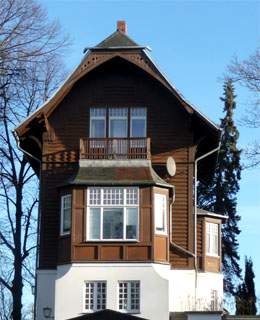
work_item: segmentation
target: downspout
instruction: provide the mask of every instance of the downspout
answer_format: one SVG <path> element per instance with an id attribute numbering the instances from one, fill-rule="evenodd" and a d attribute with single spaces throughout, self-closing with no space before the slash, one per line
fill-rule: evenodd
<path id="1" fill-rule="evenodd" d="M 197 171 L 198 162 L 203 159 L 216 152 L 220 149 L 220 145 L 221 143 L 220 141 L 218 147 L 215 148 L 203 155 L 199 157 L 195 160 L 194 169 L 194 217 L 194 259 L 195 279 L 195 292 L 194 296 L 195 300 L 195 311 L 197 311 L 197 295 L 198 275 L 198 266 L 197 247 L 197 174 L 198 176 Z"/>
<path id="2" fill-rule="evenodd" d="M 16 132 L 17 131 L 14 131 L 12 132 L 16 141 L 18 149 L 29 157 L 40 163 L 40 170 L 39 174 L 41 177 L 41 160 L 37 158 L 22 148 L 20 144 L 20 139 Z M 40 202 L 39 200 L 38 210 L 37 229 L 37 238 L 36 255 L 35 268 L 35 273 L 37 270 L 39 257 L 39 241 L 40 221 Z M 36 320 L 36 309 L 37 289 L 37 279 L 36 272 L 35 274 L 35 286 L 33 294 L 34 294 L 34 302 L 33 315 L 33 319 Z M 40 189 L 38 198 L 40 199 Z"/>

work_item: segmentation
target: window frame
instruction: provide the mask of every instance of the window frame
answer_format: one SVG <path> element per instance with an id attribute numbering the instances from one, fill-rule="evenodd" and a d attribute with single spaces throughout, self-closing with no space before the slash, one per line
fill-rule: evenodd
<path id="1" fill-rule="evenodd" d="M 130 117 L 129 121 L 130 129 L 130 138 L 146 138 L 147 136 L 147 107 L 132 107 L 134 108 L 130 108 Z M 145 126 L 144 130 L 145 134 L 143 137 L 133 137 L 133 127 L 132 120 L 144 120 L 145 122 Z M 132 115 L 131 110 L 133 109 L 145 109 L 145 115 L 141 115 L 137 116 L 136 115 Z"/>
<path id="2" fill-rule="evenodd" d="M 120 139 L 128 138 L 128 133 L 129 127 L 128 129 L 129 119 L 129 108 L 127 107 L 121 107 L 117 108 L 113 107 L 109 107 L 108 110 L 108 138 L 115 139 L 119 138 Z M 126 136 L 124 137 L 116 137 L 118 136 L 112 137 L 111 134 L 111 128 L 112 128 L 111 124 L 111 120 L 125 120 L 126 122 Z M 124 109 L 126 110 L 126 114 L 122 116 L 116 115 L 110 115 L 110 112 L 112 112 L 112 110 L 116 110 L 117 109 Z"/>
<path id="3" fill-rule="evenodd" d="M 89 137 L 95 139 L 102 139 L 106 138 L 107 134 L 107 108 L 105 107 L 91 107 L 89 110 Z M 92 134 L 92 120 L 104 120 L 104 137 L 93 137 Z M 94 115 L 93 117 L 91 114 L 91 109 L 104 109 L 105 111 L 104 115 L 98 116 Z"/>
<path id="4" fill-rule="evenodd" d="M 206 221 L 205 224 L 205 250 L 206 256 L 213 257 L 219 257 L 220 255 L 220 224 L 216 222 L 208 221 Z M 217 235 L 217 253 L 215 252 L 213 252 L 214 244 L 214 236 Z M 213 229 L 211 226 L 213 225 L 217 227 L 217 233 L 213 233 Z M 208 233 L 208 229 L 207 226 L 209 226 L 209 233 Z M 208 235 L 209 234 L 209 244 L 208 241 Z M 208 248 L 208 243 L 209 245 L 209 251 Z"/>
<path id="5" fill-rule="evenodd" d="M 91 187 L 87 188 L 86 193 L 86 229 L 85 236 L 87 242 L 139 242 L 139 237 L 140 215 L 140 193 L 139 187 L 134 187 Z M 117 208 L 123 209 L 123 238 L 117 239 L 103 239 L 103 221 L 104 209 L 108 209 L 110 208 L 119 209 Z M 100 239 L 90 239 L 90 228 L 89 230 L 90 222 L 90 208 L 100 208 Z M 127 232 L 126 228 L 127 224 L 126 225 L 127 209 L 134 208 L 137 210 L 136 231 L 136 239 L 129 239 L 125 237 Z M 104 189 L 123 189 L 123 204 L 117 204 L 113 205 L 109 204 L 104 204 Z M 101 197 L 100 204 L 93 204 L 95 205 L 90 204 L 90 190 L 93 188 L 101 190 Z M 126 193 L 127 189 L 137 189 L 137 204 L 127 204 L 126 197 Z"/>
<path id="6" fill-rule="evenodd" d="M 69 193 L 61 195 L 61 199 L 60 216 L 60 235 L 63 236 L 71 234 L 71 229 L 72 211 L 72 197 L 71 193 Z M 70 230 L 68 231 L 64 231 L 64 209 L 67 209 L 65 208 L 64 207 L 64 199 L 66 198 L 70 198 Z"/>
<path id="7" fill-rule="evenodd" d="M 117 286 L 117 310 L 122 313 L 133 314 L 140 314 L 141 312 L 141 281 L 139 280 L 119 280 Z M 140 284 L 139 285 L 139 309 L 131 309 L 131 284 L 132 282 Z M 125 309 L 120 309 L 120 283 L 127 283 L 127 306 L 128 306 L 127 310 Z M 129 307 L 130 305 L 130 309 Z"/>
<path id="8" fill-rule="evenodd" d="M 154 230 L 155 234 L 162 235 L 167 235 L 168 228 L 167 223 L 168 225 L 168 218 L 167 220 L 168 214 L 168 199 L 167 194 L 163 193 L 162 193 L 155 191 L 154 194 L 153 207 L 154 205 Z M 161 230 L 157 228 L 156 221 L 156 197 L 159 197 L 157 196 L 165 198 L 165 211 L 163 215 L 164 223 L 164 228 Z"/>
<path id="9" fill-rule="evenodd" d="M 97 311 L 105 310 L 107 307 L 107 280 L 86 280 L 84 281 L 83 292 L 83 312 L 86 313 L 93 313 Z M 105 308 L 103 309 L 98 309 L 96 308 L 97 304 L 97 284 L 100 283 L 104 283 L 105 285 Z M 94 308 L 92 309 L 87 309 L 86 307 L 86 303 L 87 285 L 89 283 L 94 283 L 93 298 L 94 304 Z M 102 303 L 101 304 L 102 306 Z"/>

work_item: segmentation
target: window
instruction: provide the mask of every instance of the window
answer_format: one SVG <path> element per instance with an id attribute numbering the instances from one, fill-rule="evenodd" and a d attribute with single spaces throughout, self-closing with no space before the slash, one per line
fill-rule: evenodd
<path id="1" fill-rule="evenodd" d="M 146 128 L 147 109 L 142 107 L 134 108 L 98 108 L 90 108 L 90 138 L 103 138 L 107 136 L 106 129 L 108 125 L 108 136 L 112 138 L 123 138 L 128 137 L 130 131 L 130 137 L 146 137 Z M 130 113 L 130 119 L 128 118 Z"/>
<path id="2" fill-rule="evenodd" d="M 84 311 L 96 311 L 106 309 L 106 282 L 104 281 L 87 281 L 89 282 L 85 282 L 85 286 L 84 307 Z"/>
<path id="3" fill-rule="evenodd" d="M 211 311 L 215 311 L 219 310 L 219 309 L 220 305 L 219 307 L 218 296 L 218 291 L 216 290 L 211 290 L 211 302 L 210 307 Z"/>
<path id="4" fill-rule="evenodd" d="M 69 194 L 67 195 L 63 195 L 61 198 L 61 220 L 60 233 L 61 235 L 65 235 L 70 233 L 71 225 L 71 195 Z"/>
<path id="5" fill-rule="evenodd" d="M 109 187 L 105 188 L 88 188 L 87 221 L 87 240 L 138 240 L 138 218 L 139 196 L 139 190 L 135 187 L 122 188 L 118 187 Z"/>
<path id="6" fill-rule="evenodd" d="M 154 206 L 155 226 L 155 232 L 158 234 L 165 234 L 167 231 L 167 199 L 166 195 L 160 194 L 154 194 Z"/>
<path id="7" fill-rule="evenodd" d="M 110 108 L 109 111 L 109 137 L 116 137 L 118 138 L 123 137 L 127 137 L 128 133 L 127 127 L 128 123 L 128 109 L 126 108 Z"/>
<path id="8" fill-rule="evenodd" d="M 106 135 L 106 109 L 104 108 L 91 108 L 90 111 L 90 137 L 93 138 L 104 138 Z"/>
<path id="9" fill-rule="evenodd" d="M 219 254 L 219 225 L 215 223 L 212 223 L 206 222 L 206 254 L 212 256 L 218 256 Z"/>
<path id="10" fill-rule="evenodd" d="M 140 311 L 140 281 L 120 281 L 119 284 L 119 298 L 118 302 L 119 306 L 119 311 L 130 313 L 139 313 Z"/>
<path id="11" fill-rule="evenodd" d="M 146 137 L 146 108 L 131 108 L 131 124 L 130 133 L 131 137 Z"/>

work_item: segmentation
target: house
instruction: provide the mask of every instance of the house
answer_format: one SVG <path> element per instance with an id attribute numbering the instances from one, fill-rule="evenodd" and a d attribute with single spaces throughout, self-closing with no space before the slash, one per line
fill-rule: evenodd
<path id="1" fill-rule="evenodd" d="M 105 309 L 109 309 L 153 320 L 180 319 L 184 316 L 189 319 L 198 319 L 198 311 L 202 319 L 219 319 L 222 308 L 223 288 L 223 277 L 221 273 L 221 237 L 220 233 L 223 216 L 197 209 L 196 202 L 196 184 L 198 180 L 209 182 L 213 175 L 221 133 L 220 129 L 193 106 L 172 86 L 149 56 L 148 48 L 139 45 L 128 37 L 126 22 L 119 21 L 115 32 L 96 46 L 87 49 L 81 62 L 49 101 L 26 119 L 15 131 L 19 146 L 26 154 L 40 181 L 39 251 L 38 256 L 36 314 L 36 320 L 51 318 L 62 320 Z"/>

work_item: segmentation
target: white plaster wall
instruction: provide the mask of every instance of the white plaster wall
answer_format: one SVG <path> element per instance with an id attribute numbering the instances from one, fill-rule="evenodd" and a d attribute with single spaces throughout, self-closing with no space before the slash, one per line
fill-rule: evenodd
<path id="1" fill-rule="evenodd" d="M 46 307 L 50 307 L 52 310 L 54 316 L 54 308 L 55 290 L 56 270 L 38 270 L 37 273 L 37 288 L 36 309 L 36 319 L 39 320 L 46 320 L 43 315 L 43 308 Z"/>
<path id="2" fill-rule="evenodd" d="M 200 311 L 209 310 L 211 302 L 211 290 L 218 290 L 219 302 L 223 301 L 223 275 L 218 273 L 203 272 L 199 272 L 197 276 L 197 290 L 195 293 L 195 283 L 196 279 L 194 270 L 171 270 L 169 277 L 169 305 L 170 311 L 175 312 L 191 311 L 194 310 Z M 197 302 L 195 305 L 195 298 L 196 297 Z"/>
<path id="3" fill-rule="evenodd" d="M 55 320 L 63 320 L 83 314 L 83 301 L 84 281 L 89 280 L 107 280 L 107 309 L 118 310 L 117 299 L 118 281 L 123 280 L 140 280 L 140 316 L 152 320 L 169 320 L 169 308 L 168 299 L 169 295 L 168 288 L 168 280 L 163 276 L 168 273 L 169 267 L 163 265 L 155 267 L 153 264 L 127 264 L 76 264 L 57 267 L 57 277 L 55 289 Z"/>

